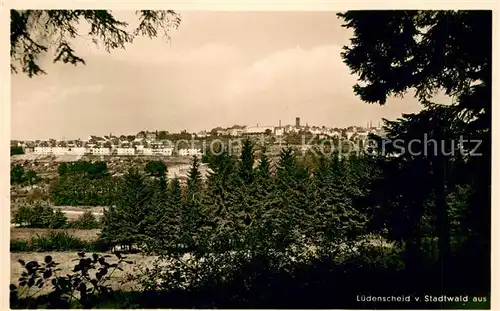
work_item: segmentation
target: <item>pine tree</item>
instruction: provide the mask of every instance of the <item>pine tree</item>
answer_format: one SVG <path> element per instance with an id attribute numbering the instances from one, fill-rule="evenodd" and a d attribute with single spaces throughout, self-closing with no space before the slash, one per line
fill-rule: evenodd
<path id="1" fill-rule="evenodd" d="M 271 172 L 271 163 L 267 155 L 266 154 L 266 150 L 264 147 L 261 151 L 259 159 L 259 164 L 257 168 L 258 177 L 262 179 L 266 179 L 270 178 Z"/>
<path id="2" fill-rule="evenodd" d="M 186 201 L 181 210 L 180 215 L 180 238 L 181 244 L 185 246 L 190 250 L 194 252 L 203 252 L 204 239 L 207 237 L 202 234 L 202 229 L 206 220 L 203 212 L 201 203 L 204 189 L 203 188 L 203 182 L 199 168 L 199 163 L 197 157 L 193 157 L 193 160 L 191 168 L 188 174 L 187 189 Z"/>
<path id="3" fill-rule="evenodd" d="M 118 191 L 116 204 L 105 209 L 103 217 L 103 228 L 101 235 L 104 240 L 114 245 L 126 245 L 130 247 L 136 243 L 144 240 L 148 222 L 148 214 L 150 213 L 152 194 L 151 187 L 146 184 L 142 175 L 136 170 L 131 169 L 124 177 Z"/>
<path id="4" fill-rule="evenodd" d="M 192 162 L 191 168 L 188 174 L 187 191 L 187 197 L 188 201 L 195 199 L 195 195 L 199 194 L 201 190 L 202 184 L 201 171 L 200 173 L 199 167 L 200 165 L 196 156 L 194 156 Z"/>
<path id="5" fill-rule="evenodd" d="M 254 168 L 253 170 L 254 162 L 254 151 L 253 146 L 251 141 L 248 138 L 244 140 L 242 150 L 240 157 L 239 168 L 239 175 L 242 180 L 244 184 L 251 184 L 254 179 Z"/>
<path id="6" fill-rule="evenodd" d="M 240 238 L 238 234 L 241 223 L 240 214 L 243 195 L 242 182 L 235 168 L 234 160 L 230 155 L 227 149 L 223 145 L 214 153 L 210 167 L 212 170 L 207 181 L 207 187 L 203 202 L 204 212 L 207 217 L 206 226 L 211 228 L 211 244 L 219 251 L 234 249 L 239 242 Z"/>

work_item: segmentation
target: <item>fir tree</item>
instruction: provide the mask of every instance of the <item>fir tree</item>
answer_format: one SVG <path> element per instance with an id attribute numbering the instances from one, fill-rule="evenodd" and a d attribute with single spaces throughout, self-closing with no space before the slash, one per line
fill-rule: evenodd
<path id="1" fill-rule="evenodd" d="M 144 179 L 137 170 L 131 169 L 124 177 L 118 191 L 117 200 L 115 206 L 111 206 L 106 209 L 103 216 L 104 227 L 101 234 L 104 240 L 115 245 L 126 245 L 130 247 L 140 241 L 144 240 L 148 223 L 148 214 L 151 212 L 150 207 L 150 203 L 152 196 L 151 188 L 145 183 Z"/>
<path id="2" fill-rule="evenodd" d="M 188 201 L 195 199 L 195 195 L 199 194 L 201 190 L 202 184 L 201 171 L 200 173 L 199 167 L 200 165 L 196 156 L 194 156 L 192 162 L 191 168 L 189 172 L 188 171 L 187 193 L 187 197 Z"/>
<path id="3" fill-rule="evenodd" d="M 239 168 L 239 175 L 242 180 L 244 184 L 251 184 L 254 179 L 254 171 L 253 167 L 254 163 L 254 151 L 253 146 L 251 141 L 248 138 L 244 140 L 242 150 L 240 157 Z"/>

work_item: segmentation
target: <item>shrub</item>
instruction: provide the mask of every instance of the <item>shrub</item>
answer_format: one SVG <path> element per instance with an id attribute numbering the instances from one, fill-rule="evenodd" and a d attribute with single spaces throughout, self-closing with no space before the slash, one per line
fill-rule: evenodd
<path id="1" fill-rule="evenodd" d="M 49 222 L 49 228 L 55 229 L 59 229 L 64 228 L 67 226 L 68 220 L 66 216 L 64 214 L 60 209 L 57 209 L 51 216 Z"/>
<path id="2" fill-rule="evenodd" d="M 78 238 L 71 235 L 66 232 L 51 232 L 48 236 L 44 237 L 39 236 L 32 239 L 31 243 L 31 247 L 33 251 L 39 251 L 37 252 L 46 251 L 58 251 L 79 250 L 83 250 L 87 249 L 89 244 L 83 241 Z"/>
<path id="3" fill-rule="evenodd" d="M 54 209 L 47 205 L 38 203 L 34 206 L 21 206 L 14 216 L 14 222 L 23 226 L 33 228 L 49 228 L 56 229 L 65 228 L 67 224 L 67 218 L 62 211 L 58 210 L 54 211 Z"/>
<path id="4" fill-rule="evenodd" d="M 74 266 L 73 273 L 65 276 L 57 276 L 56 272 L 62 270 L 58 268 L 59 263 L 54 262 L 51 255 L 45 257 L 44 262 L 30 261 L 19 260 L 19 262 L 24 268 L 22 275 L 18 280 L 18 285 L 10 284 L 10 308 L 45 308 L 68 309 L 71 307 L 78 307 L 88 309 L 96 307 L 101 299 L 108 297 L 112 294 L 112 290 L 108 283 L 110 277 L 116 269 L 122 270 L 121 264 L 132 264 L 132 262 L 126 260 L 126 257 L 122 257 L 120 253 L 115 254 L 118 260 L 116 263 L 108 263 L 107 258 L 112 257 L 108 255 L 102 256 L 93 253 L 92 256 L 86 256 L 84 252 L 80 252 L 77 259 L 78 263 Z M 34 296 L 38 291 L 29 289 L 35 288 L 42 289 L 47 284 L 52 284 L 52 290 L 48 295 Z"/>
<path id="5" fill-rule="evenodd" d="M 69 228 L 80 229 L 96 229 L 100 227 L 100 224 L 96 217 L 94 216 L 92 212 L 88 211 L 85 211 L 77 220 L 69 222 L 68 226 Z"/>
<path id="6" fill-rule="evenodd" d="M 14 223 L 18 224 L 22 226 L 27 225 L 25 226 L 30 226 L 31 222 L 32 214 L 32 208 L 28 206 L 22 205 L 15 214 L 14 217 Z"/>
<path id="7" fill-rule="evenodd" d="M 28 242 L 24 241 L 12 240 L 10 242 L 10 251 L 13 252 L 26 252 L 31 250 L 30 246 L 29 246 Z"/>

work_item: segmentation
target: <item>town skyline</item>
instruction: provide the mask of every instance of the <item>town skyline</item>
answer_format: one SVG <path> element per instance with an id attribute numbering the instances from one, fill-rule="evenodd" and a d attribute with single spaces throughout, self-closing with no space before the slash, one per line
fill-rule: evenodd
<path id="1" fill-rule="evenodd" d="M 220 129 L 225 130 L 237 127 L 248 128 L 256 128 L 260 127 L 264 128 L 271 127 L 276 128 L 297 127 L 297 124 L 283 122 L 280 119 L 276 125 L 271 124 L 255 123 L 254 125 L 250 124 L 244 124 L 220 125 L 212 128 L 195 131 L 188 129 L 184 129 L 180 131 L 172 131 L 166 128 L 156 128 L 158 129 L 144 128 L 135 131 L 124 133 L 120 133 L 112 131 L 105 133 L 89 133 L 80 137 L 68 137 L 64 136 L 58 137 L 29 137 L 19 138 L 11 137 L 11 140 L 16 141 L 46 141 L 52 139 L 63 141 L 78 140 L 84 141 L 93 136 L 100 137 L 109 136 L 111 135 L 116 137 L 125 136 L 134 136 L 142 132 L 147 133 L 162 132 L 166 132 L 170 134 L 185 133 L 193 134 L 208 133 L 213 130 Z M 333 126 L 313 124 L 309 124 L 309 122 L 304 122 L 297 116 L 293 121 L 299 118 L 301 123 L 299 127 L 304 128 L 317 128 L 338 129 L 359 128 L 363 128 L 367 129 L 372 128 L 381 128 L 382 124 L 382 120 L 375 121 L 371 120 L 367 121 L 364 125 L 351 125 L 344 127 Z"/>
<path id="2" fill-rule="evenodd" d="M 275 125 L 279 119 L 292 121 L 298 115 L 308 123 L 336 127 L 361 126 L 369 119 L 395 119 L 406 113 L 417 112 L 422 108 L 410 93 L 404 98 L 389 98 L 386 106 L 368 105 L 355 97 L 352 87 L 357 81 L 340 58 L 341 47 L 349 43 L 350 31 L 341 27 L 341 22 L 333 12 L 180 12 L 183 21 L 178 30 L 172 31 L 170 42 L 140 38 L 124 50 L 117 50 L 110 54 L 82 39 L 75 40 L 75 51 L 86 60 L 86 65 L 71 66 L 64 64 L 53 64 L 49 58 L 42 57 L 39 61 L 48 74 L 31 78 L 24 75 L 12 75 L 11 139 L 30 139 L 38 137 L 84 137 L 90 133 L 135 132 L 145 129 L 166 128 L 176 133 L 182 130 L 198 131 L 228 124 L 258 124 Z M 126 20 L 130 12 L 119 12 Z"/>

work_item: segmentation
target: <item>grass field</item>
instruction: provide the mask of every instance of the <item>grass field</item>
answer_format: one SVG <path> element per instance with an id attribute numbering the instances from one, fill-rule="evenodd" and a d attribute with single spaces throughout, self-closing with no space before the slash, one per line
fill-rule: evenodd
<path id="1" fill-rule="evenodd" d="M 57 273 L 60 275 L 70 274 L 77 262 L 71 260 L 78 258 L 76 252 L 53 252 L 41 253 L 26 252 L 22 253 L 10 253 L 11 263 L 11 271 L 10 282 L 16 284 L 23 270 L 21 265 L 18 261 L 20 258 L 26 262 L 33 260 L 43 262 L 45 256 L 50 254 L 55 262 L 60 263 L 59 268 L 63 269 Z M 136 273 L 134 268 L 140 265 L 144 267 L 151 267 L 154 259 L 152 256 L 145 256 L 138 254 L 127 255 L 127 260 L 131 260 L 135 264 L 122 264 L 121 267 L 125 271 L 115 270 L 108 284 L 112 286 L 113 289 L 119 289 L 123 291 L 134 290 L 138 289 L 137 284 L 130 282 L 126 282 L 127 278 L 127 274 Z M 38 294 L 43 294 L 49 292 L 51 287 L 50 283 L 46 285 Z M 110 257 L 108 261 L 112 263 L 117 261 L 115 256 L 113 254 L 111 259 Z"/>
<path id="2" fill-rule="evenodd" d="M 50 229 L 28 228 L 11 228 L 10 234 L 11 234 L 10 240 L 26 241 L 29 242 L 33 237 L 40 236 L 48 236 L 52 232 L 66 232 L 70 235 L 77 237 L 84 241 L 91 241 L 96 240 L 101 229 L 92 229 L 88 230 L 80 229 Z"/>

